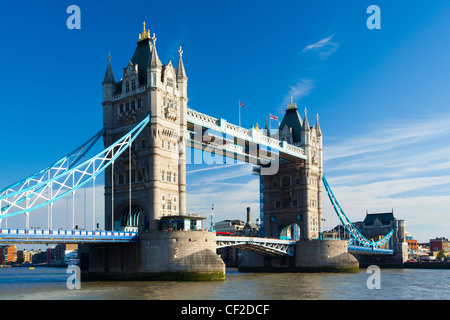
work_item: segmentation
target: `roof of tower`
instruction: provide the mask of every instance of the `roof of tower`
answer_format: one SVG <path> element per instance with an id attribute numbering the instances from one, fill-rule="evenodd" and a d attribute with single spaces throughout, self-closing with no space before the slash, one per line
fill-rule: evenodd
<path id="1" fill-rule="evenodd" d="M 280 127 L 281 131 L 285 126 L 292 128 L 292 134 L 293 142 L 298 144 L 301 140 L 301 131 L 303 123 L 301 118 L 298 112 L 296 103 L 293 103 L 292 98 L 291 96 L 291 102 L 287 107 L 285 115 L 281 123 Z"/>
<path id="2" fill-rule="evenodd" d="M 146 39 L 141 40 L 137 43 L 137 47 L 133 55 L 131 61 L 134 65 L 138 64 L 139 82 L 142 84 L 146 83 L 147 79 L 147 67 L 149 63 L 152 49 L 152 45 L 149 38 L 144 38 Z"/>
<path id="3" fill-rule="evenodd" d="M 364 224 L 369 225 L 373 225 L 373 224 L 377 218 L 381 223 L 382 224 L 386 224 L 384 225 L 390 224 L 391 221 L 395 220 L 395 218 L 392 211 L 387 213 L 375 213 L 371 214 L 367 213 L 365 218 L 364 220 Z"/>

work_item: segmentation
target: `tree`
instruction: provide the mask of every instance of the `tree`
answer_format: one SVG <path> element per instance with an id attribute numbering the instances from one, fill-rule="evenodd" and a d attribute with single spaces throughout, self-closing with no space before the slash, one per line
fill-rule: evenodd
<path id="1" fill-rule="evenodd" d="M 441 249 L 438 254 L 437 257 L 437 258 L 442 259 L 446 258 L 445 257 L 445 251 L 442 249 Z"/>

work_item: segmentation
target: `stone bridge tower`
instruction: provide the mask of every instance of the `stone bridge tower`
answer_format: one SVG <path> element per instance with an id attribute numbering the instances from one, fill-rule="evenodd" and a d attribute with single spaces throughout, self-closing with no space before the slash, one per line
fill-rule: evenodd
<path id="1" fill-rule="evenodd" d="M 304 148 L 307 159 L 303 161 L 293 162 L 286 160 L 281 160 L 278 173 L 274 175 L 261 176 L 261 184 L 263 199 L 263 210 L 262 217 L 264 221 L 264 235 L 268 237 L 279 237 L 300 240 L 318 239 L 321 231 L 322 209 L 322 189 L 321 185 L 323 170 L 323 161 L 322 134 L 319 124 L 318 117 L 315 125 L 311 127 L 308 122 L 306 108 L 303 120 L 298 112 L 296 103 L 292 101 L 287 107 L 286 112 L 279 129 L 279 139 L 288 143 Z"/>
<path id="2" fill-rule="evenodd" d="M 115 161 L 113 168 L 107 168 L 105 175 L 105 227 L 110 230 L 112 223 L 114 231 L 128 227 L 135 228 L 140 224 L 147 230 L 158 230 L 160 217 L 166 214 L 186 214 L 186 154 L 184 134 L 187 124 L 187 78 L 182 58 L 182 51 L 180 46 L 177 68 L 173 66 L 171 60 L 163 66 L 157 52 L 155 34 L 151 36 L 144 23 L 144 28 L 131 59 L 123 70 L 123 77 L 117 82 L 114 77 L 109 56 L 107 69 L 103 83 L 103 117 L 106 130 L 104 137 L 104 146 L 108 146 L 125 134 L 150 113 L 151 121 L 131 146 L 131 160 L 127 152 Z"/>
<path id="3" fill-rule="evenodd" d="M 379 213 L 366 213 L 366 218 L 362 221 L 356 222 L 355 226 L 367 239 L 377 241 L 387 235 L 392 229 L 394 232 L 388 243 L 386 243 L 383 247 L 387 249 L 393 249 L 394 253 L 392 256 L 374 257 L 369 255 L 365 256 L 361 255 L 359 258 L 361 265 L 381 264 L 400 265 L 407 261 L 408 257 L 408 245 L 406 241 L 406 232 L 405 221 L 396 219 L 393 212 Z"/>

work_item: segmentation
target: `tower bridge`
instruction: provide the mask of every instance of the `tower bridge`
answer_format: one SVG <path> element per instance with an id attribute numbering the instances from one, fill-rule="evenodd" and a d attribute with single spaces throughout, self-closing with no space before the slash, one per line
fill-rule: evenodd
<path id="1" fill-rule="evenodd" d="M 187 77 L 182 57 L 183 51 L 180 46 L 177 67 L 173 66 L 171 61 L 163 65 L 157 52 L 156 39 L 144 26 L 133 55 L 124 70 L 120 81 L 115 81 L 110 54 L 103 83 L 103 128 L 83 145 L 65 157 L 26 179 L 0 190 L 0 221 L 23 214 L 28 218 L 24 229 L 0 229 L 0 242 L 8 243 L 12 241 L 41 243 L 66 242 L 85 244 L 80 250 L 85 274 L 92 276 L 157 278 L 161 274 L 197 274 L 209 279 L 224 278 L 224 263 L 215 253 L 217 247 L 234 246 L 256 252 L 263 258 L 250 257 L 252 267 L 282 266 L 275 256 L 294 257 L 289 266 L 307 267 L 354 268 L 359 264 L 348 252 L 380 254 L 393 255 L 392 248 L 378 250 L 380 246 L 388 242 L 393 232 L 386 232 L 384 237 L 376 242 L 366 239 L 348 219 L 333 194 L 324 176 L 323 165 L 323 138 L 318 115 L 314 126 L 309 125 L 306 108 L 302 119 L 293 100 L 287 105 L 286 113 L 276 134 L 256 127 L 247 129 L 188 108 Z M 190 231 L 161 231 L 161 217 L 187 215 L 186 200 L 186 151 L 187 147 L 255 164 L 254 172 L 260 179 L 260 217 L 262 225 L 260 238 L 218 237 L 212 232 Z M 100 173 L 105 175 L 104 198 L 105 231 L 94 231 L 52 230 L 53 203 L 64 197 L 74 196 L 76 191 L 89 183 L 95 184 L 95 179 Z M 322 186 L 323 184 L 338 216 L 354 241 L 349 246 L 345 240 L 329 241 L 321 239 L 322 223 Z M 49 226 L 47 231 L 30 230 L 28 223 L 29 214 L 35 209 L 48 207 Z M 83 160 L 92 146 L 102 136 L 105 149 L 87 160 Z M 298 234 L 296 240 L 284 239 L 294 227 Z"/>

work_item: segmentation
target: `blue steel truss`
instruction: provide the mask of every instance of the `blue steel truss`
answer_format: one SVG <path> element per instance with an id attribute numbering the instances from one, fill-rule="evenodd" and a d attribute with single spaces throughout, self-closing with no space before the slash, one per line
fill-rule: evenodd
<path id="1" fill-rule="evenodd" d="M 289 240 L 277 239 L 254 237 L 230 236 L 217 236 L 216 239 L 217 246 L 216 247 L 217 249 L 226 247 L 235 246 L 244 250 L 253 251 L 257 252 L 263 255 L 284 256 L 294 256 L 294 252 L 296 244 L 296 240 Z"/>
<path id="2" fill-rule="evenodd" d="M 324 175 L 323 176 L 323 183 L 326 190 L 329 198 L 338 217 L 345 228 L 352 237 L 348 240 L 349 244 L 359 244 L 365 246 L 378 248 L 388 242 L 394 233 L 394 229 L 393 229 L 379 241 L 375 242 L 373 240 L 369 240 L 361 234 L 359 230 L 354 226 L 345 213 L 339 204 L 332 191 Z"/>
<path id="3" fill-rule="evenodd" d="M 105 131 L 105 127 L 104 127 L 88 140 L 80 146 L 62 158 L 52 164 L 30 176 L 11 185 L 7 187 L 0 189 L 0 197 L 10 194 L 14 193 L 19 192 L 25 188 L 28 188 L 34 185 L 42 182 L 58 175 L 71 168 L 79 162 L 89 151 L 103 135 Z"/>
<path id="4" fill-rule="evenodd" d="M 57 168 L 58 164 L 62 165 L 60 169 L 55 169 L 54 165 L 50 166 L 36 174 L 9 187 L 2 189 L 4 191 L 0 195 L 0 218 L 5 218 L 24 213 L 28 213 L 41 207 L 51 204 L 59 199 L 72 193 L 94 179 L 118 158 L 133 142 L 150 121 L 150 115 L 148 115 L 133 129 L 113 144 L 88 160 L 78 164 L 79 161 L 98 139 L 103 134 L 104 128 L 86 143 L 67 156 L 55 162 Z M 13 187 L 21 186 L 15 191 Z M 44 180 L 49 174 L 50 177 Z"/>

